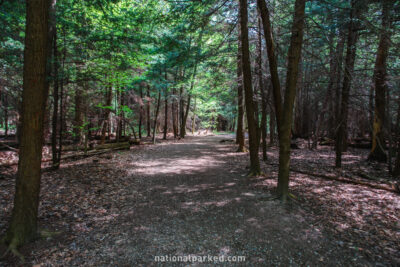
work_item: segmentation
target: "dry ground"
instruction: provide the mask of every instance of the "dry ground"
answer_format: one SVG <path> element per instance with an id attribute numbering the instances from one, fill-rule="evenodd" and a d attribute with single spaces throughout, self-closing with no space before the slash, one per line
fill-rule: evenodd
<path id="1" fill-rule="evenodd" d="M 400 266 L 400 196 L 390 192 L 293 173 L 290 187 L 297 200 L 285 205 L 273 199 L 273 191 L 276 185 L 277 153 L 275 148 L 269 152 L 270 164 L 263 164 L 264 177 L 246 180 L 247 153 L 237 153 L 235 144 L 218 142 L 228 136 L 210 136 L 205 137 L 189 137 L 184 141 L 171 141 L 152 146 L 140 146 L 128 151 L 107 154 L 92 158 L 63 164 L 61 170 L 43 173 L 39 223 L 42 228 L 63 232 L 57 236 L 29 244 L 21 250 L 26 257 L 27 265 L 56 266 L 155 266 L 154 257 L 158 255 L 244 255 L 247 261 L 236 265 L 246 266 Z M 317 151 L 297 150 L 293 152 L 293 166 L 311 171 L 325 173 L 334 171 L 332 167 L 334 152 L 329 148 L 323 148 Z M 14 190 L 15 168 L 1 171 L 0 184 L 0 234 L 4 233 L 10 215 Z M 354 151 L 345 155 L 344 173 L 357 169 L 383 176 L 382 166 L 365 164 L 361 151 Z M 18 260 L 10 256 L 0 262 L 0 266 L 18 265 Z M 233 263 L 223 263 L 229 267 Z"/>

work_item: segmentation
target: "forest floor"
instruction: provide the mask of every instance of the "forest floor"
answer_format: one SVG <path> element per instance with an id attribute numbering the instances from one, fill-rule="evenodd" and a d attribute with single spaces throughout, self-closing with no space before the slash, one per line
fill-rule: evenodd
<path id="1" fill-rule="evenodd" d="M 50 238 L 39 240 L 22 248 L 21 252 L 26 256 L 27 265 L 46 266 L 156 266 L 155 256 L 193 255 L 202 256 L 245 256 L 247 261 L 237 264 L 243 266 L 396 266 L 400 266 L 400 194 L 360 185 L 355 185 L 292 172 L 290 186 L 292 194 L 297 198 L 286 205 L 274 199 L 277 173 L 277 149 L 273 148 L 268 152 L 269 162 L 262 165 L 265 176 L 250 179 L 246 178 L 248 162 L 248 153 L 235 153 L 236 145 L 220 140 L 234 137 L 223 136 L 188 137 L 184 140 L 163 142 L 157 145 L 135 146 L 129 151 L 114 152 L 63 164 L 60 170 L 43 172 L 39 223 L 41 228 L 62 233 Z M 294 168 L 316 173 L 333 173 L 334 151 L 329 147 L 323 147 L 315 151 L 304 149 L 294 150 L 292 154 L 292 164 Z M 11 213 L 15 179 L 15 167 L 1 169 L 0 184 L 0 236 L 4 232 Z M 366 151 L 352 150 L 345 154 L 342 174 L 355 175 L 361 171 L 386 180 L 384 166 L 365 162 Z M 9 256 L 0 261 L 0 266 L 18 265 L 18 259 Z"/>

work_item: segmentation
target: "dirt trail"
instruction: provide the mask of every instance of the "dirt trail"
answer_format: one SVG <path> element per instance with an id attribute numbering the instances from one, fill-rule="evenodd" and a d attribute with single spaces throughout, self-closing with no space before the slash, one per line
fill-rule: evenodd
<path id="1" fill-rule="evenodd" d="M 235 153 L 236 145 L 218 142 L 230 136 L 211 136 L 207 137 L 188 137 L 185 141 L 164 143 L 154 146 L 99 157 L 99 163 L 89 159 L 67 165 L 58 171 L 44 174 L 40 223 L 44 227 L 63 231 L 62 236 L 36 242 L 23 250 L 32 264 L 118 266 L 158 265 L 154 260 L 154 256 L 182 256 L 186 255 L 207 256 L 245 256 L 247 261 L 237 264 L 242 266 L 353 265 L 372 265 L 373 259 L 361 249 L 351 247 L 339 237 L 324 227 L 308 208 L 299 203 L 284 205 L 272 198 L 271 189 L 258 183 L 266 178 L 247 183 L 246 178 L 247 153 Z M 11 211 L 9 198 L 0 203 L 6 212 L 0 216 L 0 222 L 4 225 Z M 396 264 L 384 256 L 379 256 L 383 265 Z M 12 263 L 13 259 L 8 258 L 3 264 Z M 9 180 L 5 185 L 11 186 L 13 181 Z M 13 192 L 10 186 L 10 197 Z M 175 265 L 170 262 L 166 266 Z"/>

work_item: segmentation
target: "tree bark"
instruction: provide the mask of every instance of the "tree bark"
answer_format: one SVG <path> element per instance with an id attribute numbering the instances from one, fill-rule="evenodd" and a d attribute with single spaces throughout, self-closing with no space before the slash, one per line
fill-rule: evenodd
<path id="1" fill-rule="evenodd" d="M 250 61 L 249 45 L 248 32 L 248 19 L 247 0 L 239 0 L 240 6 L 239 13 L 240 11 L 239 17 L 241 33 L 241 44 L 242 65 L 243 83 L 245 95 L 245 99 L 247 119 L 248 125 L 249 139 L 250 161 L 250 171 L 249 176 L 258 176 L 261 172 L 259 159 L 258 155 L 259 147 L 258 132 L 255 115 L 255 105 L 253 99 L 252 81 Z"/>
<path id="2" fill-rule="evenodd" d="M 151 135 L 151 126 L 150 109 L 150 85 L 147 85 L 147 102 L 146 107 L 147 121 L 146 119 L 147 127 L 147 137 L 150 137 Z"/>
<path id="3" fill-rule="evenodd" d="M 335 123 L 332 137 L 338 136 L 337 135 L 339 123 L 341 99 L 341 90 L 342 74 L 343 56 L 345 41 L 346 40 L 345 33 L 344 29 L 340 28 L 339 31 L 337 44 L 335 54 L 336 62 L 337 66 L 336 67 L 337 71 L 335 81 L 334 87 L 335 93 L 334 116 L 334 121 Z"/>
<path id="4" fill-rule="evenodd" d="M 258 37 L 257 48 L 258 52 L 257 57 L 257 66 L 259 86 L 261 94 L 261 122 L 260 127 L 262 143 L 263 161 L 267 161 L 267 139 L 266 141 L 267 135 L 267 115 L 266 111 L 267 107 L 267 98 L 263 81 L 262 68 L 262 51 L 261 24 L 261 20 L 262 19 L 258 18 Z"/>
<path id="5" fill-rule="evenodd" d="M 164 130 L 163 139 L 165 140 L 167 139 L 168 125 L 168 92 L 166 87 L 165 92 L 165 101 L 164 99 L 165 104 L 165 108 L 164 115 L 165 113 L 164 120 L 165 118 L 164 123 Z"/>
<path id="6" fill-rule="evenodd" d="M 160 107 L 161 97 L 161 92 L 159 89 L 157 104 L 155 115 L 154 121 L 153 134 L 152 141 L 154 145 L 156 141 L 156 129 L 158 117 Z"/>
<path id="7" fill-rule="evenodd" d="M 385 142 L 383 135 L 383 129 L 385 121 L 385 113 L 386 109 L 385 105 L 387 90 L 387 86 L 386 82 L 387 72 L 386 70 L 387 60 L 390 44 L 390 10 L 394 1 L 388 0 L 382 0 L 382 24 L 379 44 L 377 52 L 374 73 L 375 104 L 373 125 L 372 146 L 368 159 L 373 161 L 386 162 L 387 160 L 387 156 L 384 150 Z"/>
<path id="8" fill-rule="evenodd" d="M 191 93 L 189 93 L 188 98 L 186 105 L 186 109 L 184 111 L 183 119 L 181 124 L 180 133 L 180 137 L 183 138 L 185 137 L 186 133 L 186 124 L 190 108 L 191 100 Z"/>
<path id="9" fill-rule="evenodd" d="M 41 171 L 42 148 L 43 144 L 43 126 L 45 106 L 47 100 L 48 92 L 46 85 L 46 75 L 48 32 L 49 0 L 31 0 L 26 2 L 26 23 L 23 78 L 22 113 L 22 123 L 19 158 L 14 205 L 11 220 L 6 234 L 5 241 L 11 250 L 15 250 L 20 246 L 30 241 L 34 240 L 37 236 L 37 221 L 39 202 Z"/>
<path id="10" fill-rule="evenodd" d="M 269 11 L 266 5 L 265 0 L 257 0 L 257 5 L 260 15 L 262 19 L 264 33 L 264 37 L 266 42 L 267 47 L 268 59 L 270 69 L 271 79 L 273 90 L 274 101 L 276 121 L 277 126 L 278 130 L 278 134 L 280 131 L 280 125 L 282 110 L 282 104 L 281 87 L 279 78 L 278 71 L 277 57 L 275 53 L 275 45 L 273 40 L 272 25 L 271 27 L 270 16 Z"/>
<path id="11" fill-rule="evenodd" d="M 290 162 L 290 140 L 291 128 L 293 117 L 293 108 L 296 95 L 296 85 L 298 78 L 299 68 L 299 64 L 303 39 L 303 33 L 305 17 L 305 0 L 296 0 L 292 28 L 292 32 L 288 56 L 288 67 L 286 81 L 286 86 L 284 104 L 285 109 L 282 110 L 279 135 L 279 168 L 277 194 L 284 202 L 288 197 Z"/>
<path id="12" fill-rule="evenodd" d="M 176 101 L 176 92 L 174 87 L 172 92 L 173 96 L 173 97 L 171 105 L 172 115 L 173 130 L 174 138 L 177 138 L 178 132 L 177 122 Z"/>
<path id="13" fill-rule="evenodd" d="M 79 143 L 83 142 L 84 138 L 83 123 L 84 125 L 84 110 L 83 95 L 83 91 L 82 84 L 78 83 L 78 85 L 75 91 L 75 108 L 74 129 L 74 136 L 75 142 Z"/>
<path id="14" fill-rule="evenodd" d="M 355 22 L 359 15 L 359 6 L 355 4 L 357 0 L 352 0 L 351 2 L 350 21 L 348 25 L 347 50 L 346 52 L 345 69 L 342 90 L 340 113 L 339 117 L 337 134 L 335 147 L 336 151 L 336 162 L 335 166 L 340 169 L 341 165 L 341 159 L 342 155 L 343 147 L 346 137 L 347 124 L 348 116 L 348 110 L 349 96 L 354 68 L 356 53 L 356 45 L 359 35 L 357 27 L 359 23 Z"/>
<path id="15" fill-rule="evenodd" d="M 140 93 L 140 100 L 141 98 L 139 113 L 139 123 L 138 128 L 139 126 L 138 132 L 139 130 L 138 136 L 139 134 L 139 139 L 142 139 L 142 125 L 144 109 L 143 108 L 143 91 L 142 84 L 139 85 Z"/>
<path id="16" fill-rule="evenodd" d="M 243 117 L 244 119 L 244 114 L 243 91 L 242 63 L 241 40 L 241 34 L 240 25 L 238 28 L 238 42 L 237 65 L 237 93 L 238 107 L 237 126 L 236 141 L 239 146 L 238 147 L 237 152 L 244 152 L 246 151 L 245 147 L 244 126 Z"/>
<path id="17" fill-rule="evenodd" d="M 112 85 L 110 84 L 107 89 L 105 97 L 106 97 L 106 107 L 104 111 L 104 115 L 103 122 L 101 138 L 101 144 L 104 144 L 106 139 L 106 136 L 107 128 L 110 127 L 110 109 L 112 102 Z"/>
<path id="18" fill-rule="evenodd" d="M 52 160 L 53 168 L 58 169 L 60 162 L 58 158 L 57 145 L 57 140 L 58 142 L 57 135 L 58 131 L 57 130 L 58 122 L 59 92 L 59 77 L 58 79 L 59 60 L 57 42 L 57 33 L 55 25 L 55 8 L 56 0 L 53 0 L 51 5 L 50 12 L 50 18 L 52 22 L 54 28 L 53 35 L 48 37 L 53 39 L 53 85 L 54 85 L 53 90 L 53 106 L 52 129 Z"/>

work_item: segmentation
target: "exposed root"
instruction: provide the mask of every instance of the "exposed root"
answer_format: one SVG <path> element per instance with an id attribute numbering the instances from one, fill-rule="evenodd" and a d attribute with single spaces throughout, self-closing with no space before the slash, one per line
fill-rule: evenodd
<path id="1" fill-rule="evenodd" d="M 4 253 L 0 259 L 4 259 L 10 252 L 13 256 L 16 256 L 20 261 L 23 265 L 25 263 L 25 259 L 23 255 L 17 250 L 17 246 L 15 244 L 11 243 L 8 247 L 5 253 Z"/>
<path id="2" fill-rule="evenodd" d="M 266 175 L 264 173 L 260 171 L 256 172 L 254 171 L 252 171 L 248 173 L 247 176 L 248 178 L 253 177 L 262 177 Z"/>
<path id="3" fill-rule="evenodd" d="M 243 152 L 248 152 L 248 149 L 245 147 L 241 147 L 243 148 L 239 147 L 236 152 L 240 153 Z"/>
<path id="4" fill-rule="evenodd" d="M 40 230 L 39 234 L 40 238 L 50 238 L 60 234 L 62 233 L 59 231 L 52 231 L 44 230 Z"/>

